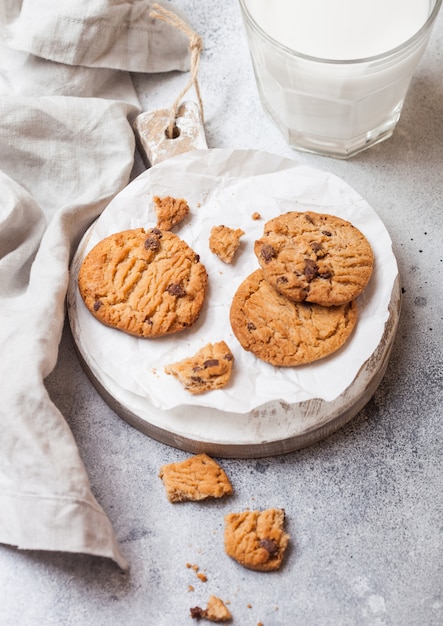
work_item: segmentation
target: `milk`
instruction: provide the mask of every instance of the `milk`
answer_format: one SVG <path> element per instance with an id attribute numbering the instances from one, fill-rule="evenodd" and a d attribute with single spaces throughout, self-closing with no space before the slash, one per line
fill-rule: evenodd
<path id="1" fill-rule="evenodd" d="M 427 0 L 248 0 L 246 4 L 257 23 L 272 37 L 284 45 L 303 54 L 327 59 L 340 60 L 360 59 L 384 53 L 402 44 L 416 33 L 427 19 L 432 4 Z"/>
<path id="2" fill-rule="evenodd" d="M 413 72 L 425 49 L 431 30 L 429 22 L 419 35 L 415 36 L 427 20 L 437 0 L 239 0 L 246 7 L 245 24 L 259 92 L 264 106 L 291 145 L 297 148 L 345 158 L 391 135 L 398 120 Z"/>

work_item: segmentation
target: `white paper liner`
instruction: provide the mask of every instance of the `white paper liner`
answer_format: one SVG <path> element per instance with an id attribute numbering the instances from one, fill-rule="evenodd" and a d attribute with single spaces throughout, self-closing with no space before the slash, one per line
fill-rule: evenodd
<path id="1" fill-rule="evenodd" d="M 279 400 L 291 404 L 317 398 L 332 402 L 351 384 L 361 367 L 376 349 L 383 334 L 393 287 L 398 272 L 390 237 L 375 211 L 347 184 L 332 174 L 301 165 L 293 160 L 257 151 L 234 151 L 213 149 L 194 151 L 163 162 L 146 171 L 115 197 L 88 232 L 78 250 L 73 267 L 78 266 L 86 253 L 99 241 L 112 233 L 132 228 L 156 226 L 156 218 L 152 199 L 154 195 L 186 198 L 191 210 L 190 216 L 173 230 L 198 253 L 208 272 L 210 286 L 205 304 L 197 324 L 182 333 L 154 339 L 140 339 L 105 326 L 96 320 L 86 308 L 76 288 L 77 331 L 81 336 L 83 345 L 97 367 L 121 388 L 146 400 L 147 404 L 165 410 L 187 405 L 215 408 L 224 412 L 246 413 L 268 402 Z M 355 330 L 346 344 L 333 355 L 312 364 L 287 368 L 269 365 L 242 349 L 229 326 L 229 311 L 232 298 L 237 288 L 247 275 L 259 267 L 253 248 L 255 239 L 261 236 L 266 221 L 279 214 L 292 210 L 309 210 L 336 215 L 350 221 L 365 234 L 373 249 L 375 257 L 374 273 L 364 293 L 358 298 L 359 316 Z M 225 340 L 235 356 L 234 372 L 230 384 L 223 389 L 195 396 L 184 390 L 175 378 L 164 373 L 163 366 L 191 355 L 208 343 Z M 225 264 L 209 250 L 209 234 L 212 227 L 221 224 L 246 231 L 233 265 Z M 254 221 L 251 216 L 256 211 L 262 219 Z"/>

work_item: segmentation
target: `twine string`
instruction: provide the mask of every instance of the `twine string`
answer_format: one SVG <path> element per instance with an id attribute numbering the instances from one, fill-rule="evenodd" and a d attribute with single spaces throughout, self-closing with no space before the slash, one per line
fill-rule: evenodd
<path id="1" fill-rule="evenodd" d="M 188 82 L 171 107 L 170 116 L 168 127 L 168 137 L 173 139 L 174 135 L 175 121 L 177 117 L 180 104 L 185 94 L 194 86 L 198 101 L 202 123 L 204 119 L 203 114 L 203 104 L 197 76 L 200 62 L 200 57 L 203 46 L 202 38 L 183 20 L 176 14 L 154 2 L 150 16 L 156 19 L 159 19 L 183 32 L 189 38 L 190 64 L 190 69 L 191 75 Z"/>

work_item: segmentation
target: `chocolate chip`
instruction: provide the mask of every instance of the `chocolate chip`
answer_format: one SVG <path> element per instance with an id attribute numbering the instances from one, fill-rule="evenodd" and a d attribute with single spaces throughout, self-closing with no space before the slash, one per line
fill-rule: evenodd
<path id="1" fill-rule="evenodd" d="M 322 244 L 318 242 L 314 242 L 310 244 L 313 251 L 313 252 L 317 253 L 317 252 L 322 250 L 323 248 Z"/>
<path id="2" fill-rule="evenodd" d="M 207 359 L 203 364 L 204 368 L 207 368 L 217 366 L 219 365 L 219 360 L 217 359 Z"/>
<path id="3" fill-rule="evenodd" d="M 323 279 L 328 279 L 332 278 L 332 272 L 330 271 L 325 271 L 321 273 L 319 273 L 319 277 Z"/>
<path id="4" fill-rule="evenodd" d="M 195 619 L 204 618 L 206 614 L 206 611 L 201 608 L 202 607 L 197 606 L 196 607 L 190 608 L 190 612 L 191 618 L 197 618 Z"/>
<path id="5" fill-rule="evenodd" d="M 203 379 L 201 377 L 197 376 L 191 376 L 190 378 L 192 382 L 199 384 L 203 382 Z"/>
<path id="6" fill-rule="evenodd" d="M 96 300 L 98 301 L 95 301 L 93 307 L 94 311 L 98 311 L 103 304 L 100 300 Z"/>
<path id="7" fill-rule="evenodd" d="M 164 235 L 163 234 L 161 230 L 157 228 L 153 228 L 149 231 L 152 233 L 156 235 L 160 238 Z"/>
<path id="8" fill-rule="evenodd" d="M 260 252 L 260 256 L 261 256 L 265 263 L 269 263 L 272 259 L 276 257 L 276 252 L 273 246 L 269 244 L 264 244 Z"/>
<path id="9" fill-rule="evenodd" d="M 288 282 L 288 278 L 285 276 L 279 276 L 276 281 L 278 285 L 279 284 L 287 284 Z"/>
<path id="10" fill-rule="evenodd" d="M 314 278 L 318 276 L 318 265 L 311 259 L 307 258 L 306 260 L 305 258 L 304 274 L 307 280 L 310 281 L 314 279 Z"/>
<path id="11" fill-rule="evenodd" d="M 309 213 L 305 213 L 305 215 L 304 215 L 306 220 L 312 224 L 314 223 L 314 220 L 313 219 Z"/>
<path id="12" fill-rule="evenodd" d="M 268 553 L 272 556 L 277 554 L 279 550 L 279 549 L 278 545 L 276 541 L 272 539 L 265 538 L 265 539 L 260 540 L 259 545 L 263 548 L 268 551 Z"/>
<path id="13" fill-rule="evenodd" d="M 199 254 L 195 254 L 195 261 L 197 264 L 200 260 L 200 256 Z"/>
<path id="14" fill-rule="evenodd" d="M 171 284 L 167 286 L 166 291 L 171 295 L 178 297 L 182 297 L 186 295 L 186 291 L 182 285 L 174 283 L 171 283 Z"/>
<path id="15" fill-rule="evenodd" d="M 145 249 L 155 251 L 159 249 L 160 247 L 160 242 L 158 238 L 156 237 L 152 237 L 150 236 L 145 240 L 144 245 Z"/>
<path id="16" fill-rule="evenodd" d="M 321 230 L 322 234 L 324 234 L 326 236 L 331 237 L 332 235 L 332 233 L 331 232 L 327 230 L 323 230 L 322 232 Z"/>
<path id="17" fill-rule="evenodd" d="M 223 358 L 228 361 L 232 361 L 234 357 L 233 356 L 231 353 L 227 353 Z"/>
<path id="18" fill-rule="evenodd" d="M 255 330 L 256 330 L 256 327 L 252 322 L 248 322 L 247 326 L 247 330 L 251 332 Z"/>

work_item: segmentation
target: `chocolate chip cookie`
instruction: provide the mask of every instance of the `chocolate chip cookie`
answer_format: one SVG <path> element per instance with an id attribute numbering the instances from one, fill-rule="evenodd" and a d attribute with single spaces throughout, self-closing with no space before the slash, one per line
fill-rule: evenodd
<path id="1" fill-rule="evenodd" d="M 209 391 L 225 387 L 228 383 L 231 377 L 234 360 L 234 356 L 228 346 L 223 340 L 214 344 L 210 343 L 199 350 L 195 355 L 186 358 L 178 362 L 165 366 L 165 372 L 176 377 L 186 390 L 193 394 L 199 394 Z"/>
<path id="2" fill-rule="evenodd" d="M 258 269 L 247 277 L 238 288 L 232 300 L 230 312 L 230 322 L 235 335 L 244 349 L 251 352 L 260 359 L 276 366 L 294 366 L 309 363 L 325 357 L 339 349 L 350 336 L 357 320 L 357 306 L 354 300 L 341 306 L 324 307 L 320 305 L 304 302 L 293 302 L 275 290 L 265 278 L 263 270 Z"/>
<path id="3" fill-rule="evenodd" d="M 254 243 L 254 251 L 266 278 L 281 294 L 296 302 L 306 301 L 326 306 L 341 305 L 354 299 L 364 290 L 372 274 L 374 262 L 374 255 L 368 240 L 357 228 L 347 221 L 335 216 L 311 212 L 288 212 L 272 219 L 265 224 L 263 236 Z"/>
<path id="4" fill-rule="evenodd" d="M 199 257 L 189 245 L 173 233 L 155 228 L 147 230 L 140 228 L 114 234 L 100 241 L 83 260 L 78 277 L 79 291 L 89 311 L 102 323 L 132 335 L 153 338 L 178 332 L 189 328 L 198 318 L 205 299 L 208 279 L 206 270 Z"/>
<path id="5" fill-rule="evenodd" d="M 263 511 L 245 511 L 237 513 L 230 513 L 225 516 L 225 524 L 224 541 L 226 553 L 246 568 L 259 571 L 272 571 L 280 568 L 290 537 L 284 530 L 285 514 L 284 509 L 276 508 L 271 508 Z"/>

